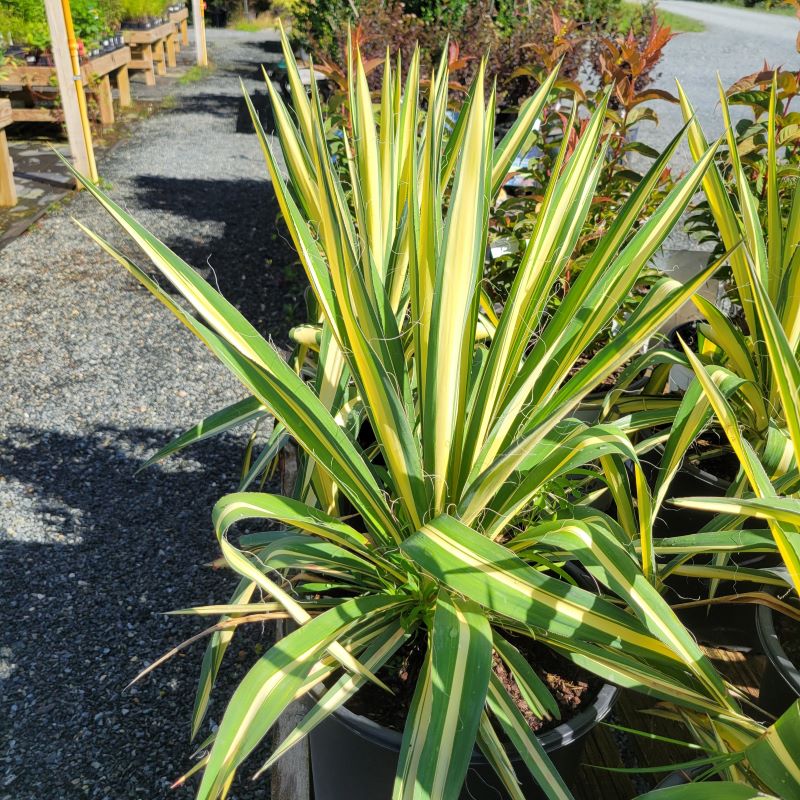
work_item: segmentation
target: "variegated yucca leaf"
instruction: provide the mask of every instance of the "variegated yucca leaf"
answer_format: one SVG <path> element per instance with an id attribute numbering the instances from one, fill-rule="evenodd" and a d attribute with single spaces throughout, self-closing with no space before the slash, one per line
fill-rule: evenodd
<path id="1" fill-rule="evenodd" d="M 685 724 L 693 736 L 710 753 L 706 759 L 700 759 L 694 772 L 697 782 L 689 782 L 674 789 L 658 789 L 639 796 L 638 800 L 657 800 L 674 798 L 678 800 L 702 800 L 716 798 L 748 799 L 762 798 L 788 800 L 798 800 L 800 796 L 800 769 L 797 764 L 796 753 L 800 743 L 800 700 L 793 703 L 772 726 L 766 729 L 741 730 L 729 728 L 726 723 L 719 724 L 715 730 L 709 729 L 708 720 L 692 712 L 663 710 L 660 716 Z M 727 772 L 739 776 L 736 782 L 726 779 L 714 780 L 715 773 L 723 777 Z"/>
<path id="2" fill-rule="evenodd" d="M 638 456 L 623 427 L 605 422 L 590 427 L 570 417 L 583 400 L 625 364 L 717 268 L 713 265 L 685 285 L 664 277 L 588 363 L 586 357 L 684 211 L 713 164 L 714 148 L 707 148 L 649 219 L 639 226 L 640 213 L 678 143 L 677 136 L 629 198 L 552 318 L 547 302 L 576 245 L 605 163 L 605 100 L 568 157 L 566 144 L 541 203 L 539 222 L 522 254 L 508 303 L 500 312 L 488 306 L 482 284 L 489 214 L 505 175 L 550 97 L 556 74 L 549 76 L 505 138 L 495 144 L 495 94 L 485 86 L 483 65 L 454 118 L 446 58 L 420 83 L 424 67 L 417 52 L 405 69 L 387 57 L 381 91 L 372 96 L 359 52 L 351 47 L 344 125 L 335 133 L 345 161 L 334 162 L 323 100 L 315 83 L 307 96 L 288 43 L 284 40 L 291 103 L 267 79 L 277 134 L 268 137 L 247 99 L 274 191 L 311 290 L 312 326 L 297 333 L 296 363 L 291 367 L 233 306 L 95 185 L 83 183 L 190 305 L 195 317 L 110 243 L 95 238 L 206 344 L 246 387 L 245 411 L 266 408 L 276 419 L 276 434 L 242 480 L 251 487 L 281 440 L 290 437 L 302 453 L 293 497 L 244 490 L 220 499 L 212 518 L 225 564 L 241 579 L 240 588 L 221 613 L 237 624 L 247 603 L 275 602 L 297 627 L 263 654 L 238 686 L 225 712 L 203 772 L 199 799 L 223 798 L 240 766 L 290 702 L 311 691 L 318 702 L 285 747 L 300 739 L 368 682 L 386 685 L 378 671 L 407 639 L 424 655 L 399 758 L 394 798 L 457 798 L 476 742 L 514 797 L 514 768 L 497 735 L 499 729 L 549 797 L 569 798 L 568 790 L 491 666 L 495 656 L 505 663 L 534 714 L 554 718 L 559 712 L 524 650 L 531 637 L 603 677 L 749 732 L 753 729 L 715 670 L 655 591 L 655 546 L 648 528 L 650 497 Z M 625 525 L 588 509 L 574 476 L 602 478 L 599 462 L 616 458 L 615 498 L 624 505 L 623 462 L 634 464 L 638 496 L 627 498 Z M 213 637 L 203 669 L 194 723 L 198 727 L 230 636 Z M 574 485 L 557 509 L 559 530 L 549 527 L 551 486 Z M 196 428 L 182 442 L 237 419 L 242 405 Z M 576 586 L 564 562 L 600 581 L 594 593 Z M 234 538 L 236 523 L 263 519 L 272 529 Z M 626 423 L 632 431 L 646 423 L 630 414 Z"/>

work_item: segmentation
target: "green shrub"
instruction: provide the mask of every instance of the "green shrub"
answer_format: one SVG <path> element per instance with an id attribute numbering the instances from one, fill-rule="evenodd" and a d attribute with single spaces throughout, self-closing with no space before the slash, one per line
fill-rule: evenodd
<path id="1" fill-rule="evenodd" d="M 32 50 L 45 50 L 49 45 L 50 41 L 49 32 L 44 9 L 44 4 L 39 0 L 5 0 L 0 11 L 0 34 L 11 42 L 26 45 Z"/>
<path id="2" fill-rule="evenodd" d="M 163 0 L 121 0 L 120 5 L 123 19 L 136 20 L 141 20 L 161 16 L 166 8 L 167 3 Z"/>

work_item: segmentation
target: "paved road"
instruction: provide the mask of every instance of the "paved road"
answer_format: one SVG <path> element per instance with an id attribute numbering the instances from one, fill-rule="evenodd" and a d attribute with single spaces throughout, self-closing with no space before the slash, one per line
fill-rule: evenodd
<path id="1" fill-rule="evenodd" d="M 692 102 L 709 138 L 723 133 L 716 81 L 717 71 L 726 88 L 739 78 L 758 70 L 766 60 L 770 65 L 781 65 L 787 68 L 800 69 L 800 59 L 795 44 L 800 25 L 794 17 L 689 0 L 662 0 L 658 5 L 663 10 L 678 13 L 701 21 L 707 29 L 701 33 L 685 33 L 678 36 L 667 46 L 664 59 L 659 66 L 660 77 L 655 85 L 674 92 L 677 77 Z M 643 132 L 643 138 L 656 145 L 664 145 L 682 123 L 678 107 L 659 102 L 655 106 L 662 121 L 658 130 Z"/>

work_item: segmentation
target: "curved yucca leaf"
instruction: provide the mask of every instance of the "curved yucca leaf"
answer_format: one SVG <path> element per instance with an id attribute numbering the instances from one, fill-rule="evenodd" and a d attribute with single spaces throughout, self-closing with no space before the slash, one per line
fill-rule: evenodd
<path id="1" fill-rule="evenodd" d="M 520 787 L 519 782 L 505 748 L 494 729 L 487 713 L 482 712 L 477 739 L 477 743 L 481 751 L 491 765 L 502 782 L 511 800 L 526 800 L 525 796 Z"/>
<path id="2" fill-rule="evenodd" d="M 771 499 L 775 498 L 776 492 L 757 456 L 744 439 L 730 405 L 697 357 L 684 345 L 684 350 L 698 380 L 702 385 L 718 419 L 757 497 Z M 800 590 L 800 546 L 784 529 L 781 524 L 772 517 L 769 521 L 769 526 L 785 564 L 790 574 L 796 591 Z"/>
<path id="3" fill-rule="evenodd" d="M 800 750 L 800 700 L 796 700 L 770 728 L 744 751 L 749 765 L 760 781 L 783 800 L 798 800 L 800 796 L 800 765 L 797 760 L 797 754 Z"/>
<path id="4" fill-rule="evenodd" d="M 539 572 L 529 566 L 509 549 L 491 540 L 451 517 L 444 515 L 429 523 L 403 542 L 401 548 L 427 572 L 452 589 L 503 616 L 544 630 L 558 636 L 567 636 L 598 642 L 655 658 L 676 661 L 681 659 L 671 649 L 650 635 L 636 618 L 600 597 Z"/>
<path id="5" fill-rule="evenodd" d="M 655 520 L 666 497 L 671 483 L 683 462 L 685 454 L 711 418 L 713 411 L 699 382 L 692 382 L 686 392 L 677 411 L 665 445 L 653 493 L 652 515 Z M 728 396 L 741 387 L 744 381 L 721 368 L 715 370 L 712 366 L 709 370 L 724 396 Z"/>
<path id="6" fill-rule="evenodd" d="M 759 377 L 754 362 L 754 356 L 745 338 L 732 323 L 733 322 L 714 305 L 697 293 L 692 299 L 709 324 L 699 326 L 700 332 L 721 349 L 725 357 L 745 383 L 740 388 L 752 411 L 754 428 L 761 433 L 767 429 L 769 417 L 765 399 L 758 386 Z"/>
<path id="7" fill-rule="evenodd" d="M 488 705 L 504 732 L 547 797 L 551 800 L 574 800 L 563 779 L 519 710 L 511 699 L 496 675 L 492 674 L 490 679 L 487 700 Z"/>
<path id="8" fill-rule="evenodd" d="M 362 675 L 344 674 L 328 690 L 321 695 L 311 709 L 282 742 L 278 745 L 264 764 L 254 776 L 255 777 L 267 770 L 290 749 L 304 738 L 329 716 L 353 697 L 366 681 Z M 397 651 L 408 639 L 410 633 L 405 625 L 395 622 L 384 629 L 362 655 L 362 661 L 367 669 L 377 672 Z"/>
<path id="9" fill-rule="evenodd" d="M 776 546 L 772 536 L 768 531 L 739 529 L 734 530 L 718 530 L 693 534 L 678 535 L 654 540 L 654 546 L 658 555 L 667 555 L 680 553 L 697 554 L 712 552 L 775 552 Z"/>
<path id="10" fill-rule="evenodd" d="M 568 639 L 554 637 L 547 643 L 576 664 L 600 676 L 605 680 L 623 688 L 628 688 L 652 697 L 711 715 L 715 719 L 730 719 L 738 723 L 747 724 L 747 718 L 722 707 L 706 695 L 699 686 L 689 684 L 684 678 L 669 671 L 657 669 L 651 664 L 643 662 L 625 650 L 604 648 L 572 638 Z"/>
<path id="11" fill-rule="evenodd" d="M 195 739 L 206 713 L 212 689 L 214 685 L 225 653 L 235 633 L 235 628 L 230 629 L 217 631 L 213 634 L 206 649 L 201 667 L 201 672 L 195 696 L 191 727 L 191 738 Z M 253 594 L 256 587 L 254 583 L 246 579 L 241 579 L 230 600 L 230 604 L 237 606 L 241 604 L 249 605 L 249 601 Z M 221 621 L 229 617 L 222 615 Z"/>
<path id="12" fill-rule="evenodd" d="M 145 461 L 140 470 L 150 466 L 187 447 L 204 439 L 223 433 L 249 421 L 257 419 L 268 412 L 261 401 L 254 397 L 248 397 L 214 413 L 172 441 Z"/>
<path id="13" fill-rule="evenodd" d="M 284 426 L 280 422 L 274 426 L 267 442 L 245 472 L 244 471 L 237 491 L 246 491 L 258 477 L 262 476 L 262 486 L 272 465 L 279 453 L 289 441 L 289 435 Z"/>
<path id="14" fill-rule="evenodd" d="M 385 589 L 385 582 L 381 573 L 374 563 L 358 556 L 346 549 L 330 542 L 317 541 L 307 536 L 294 536 L 288 535 L 262 549 L 255 551 L 255 555 L 266 565 L 275 570 L 297 570 L 318 574 L 328 580 L 337 580 L 344 583 L 351 583 L 356 587 L 367 587 L 374 590 Z"/>
<path id="15" fill-rule="evenodd" d="M 777 577 L 768 569 L 761 570 L 747 568 L 737 564 L 731 565 L 697 564 L 686 564 L 677 566 L 670 571 L 669 575 L 679 575 L 701 579 L 706 579 L 714 581 L 727 580 L 735 582 L 733 583 L 744 582 L 777 586 L 787 588 L 787 581 Z M 713 600 L 719 600 L 719 597 L 714 597 Z"/>
<path id="16" fill-rule="evenodd" d="M 518 117 L 494 150 L 492 158 L 491 189 L 491 197 L 495 198 L 513 163 L 532 131 L 535 123 L 540 117 L 558 75 L 558 67 L 556 67 L 541 84 L 534 95 L 522 103 Z"/>
<path id="17" fill-rule="evenodd" d="M 237 687 L 220 724 L 198 794 L 198 800 L 207 800 L 220 797 L 236 769 L 262 739 L 303 684 L 319 655 L 350 627 L 373 615 L 399 611 L 397 598 L 386 595 L 373 595 L 347 600 L 312 619 L 280 640 L 260 658 Z"/>
<path id="18" fill-rule="evenodd" d="M 724 247 L 731 252 L 730 263 L 739 294 L 748 328 L 752 334 L 757 335 L 758 327 L 752 304 L 747 265 L 747 257 L 744 248 L 733 250 L 742 238 L 742 228 L 724 184 L 717 165 L 713 165 L 706 171 L 703 182 L 703 189 L 717 225 Z M 694 111 L 679 82 L 677 82 L 678 96 L 684 119 L 688 124 L 688 144 L 695 163 L 707 150 L 708 144 Z M 727 98 L 723 104 L 727 107 Z"/>
<path id="19" fill-rule="evenodd" d="M 430 637 L 429 658 L 424 679 L 419 682 L 411 714 L 405 728 L 392 800 L 416 800 L 420 798 L 440 798 L 444 800 L 455 800 L 459 797 L 472 754 L 491 672 L 492 637 L 488 619 L 475 604 L 441 590 L 437 598 Z"/>
<path id="20" fill-rule="evenodd" d="M 756 789 L 745 784 L 728 781 L 707 781 L 658 789 L 637 796 L 636 800 L 778 800 L 778 798 L 761 793 Z"/>
<path id="21" fill-rule="evenodd" d="M 800 183 L 795 188 L 792 198 L 785 234 L 783 262 L 783 271 L 776 308 L 779 312 L 787 337 L 794 351 L 797 352 L 800 345 L 800 246 L 800 187 Z"/>
<path id="22" fill-rule="evenodd" d="M 184 314 L 180 315 L 181 321 L 201 338 L 245 384 L 283 423 L 302 446 L 313 451 L 313 457 L 326 469 L 335 474 L 337 481 L 348 488 L 351 500 L 357 503 L 372 531 L 379 537 L 397 538 L 396 524 L 384 501 L 373 474 L 355 447 L 312 391 L 242 315 L 182 260 L 141 226 L 100 190 L 73 170 L 75 176 L 147 253 L 155 265 L 189 301 L 217 332 L 203 331 Z M 114 248 L 95 236 L 98 242 L 163 302 L 164 292 L 135 265 Z M 170 300 L 165 304 L 178 315 L 177 305 Z"/>
<path id="23" fill-rule="evenodd" d="M 519 690 L 530 710 L 541 719 L 546 720 L 553 718 L 560 719 L 561 715 L 558 705 L 550 691 L 516 647 L 495 630 L 493 634 L 493 643 L 495 650 L 512 674 Z"/>
<path id="24" fill-rule="evenodd" d="M 239 521 L 250 519 L 278 520 L 284 524 L 352 550 L 362 558 L 379 565 L 397 578 L 403 581 L 403 574 L 381 556 L 368 536 L 356 530 L 349 525 L 315 507 L 284 496 L 264 493 L 243 492 L 227 495 L 216 503 L 213 514 L 214 523 L 218 531 L 224 531 Z"/>
<path id="25" fill-rule="evenodd" d="M 759 322 L 764 345 L 770 359 L 771 373 L 776 389 L 776 393 L 794 449 L 795 463 L 800 465 L 800 392 L 800 364 L 784 332 L 777 314 L 753 266 L 748 264 L 750 280 L 752 284 L 753 302 Z"/>
<path id="26" fill-rule="evenodd" d="M 738 515 L 755 517 L 761 519 L 785 522 L 793 526 L 800 526 L 800 499 L 774 496 L 765 498 L 707 497 L 687 497 L 677 498 L 672 501 L 677 506 L 701 510 L 718 511 L 727 511 Z M 792 537 L 800 541 L 800 534 L 795 533 Z"/>
<path id="27" fill-rule="evenodd" d="M 487 508 L 488 513 L 482 524 L 485 535 L 495 538 L 500 535 L 510 521 L 525 507 L 544 484 L 581 466 L 613 453 L 638 463 L 638 457 L 628 437 L 614 426 L 602 425 L 588 427 L 578 422 L 570 433 L 565 433 L 565 426 L 561 425 L 534 447 L 519 467 L 520 479 L 509 483 L 500 490 Z"/>
<path id="28" fill-rule="evenodd" d="M 626 601 L 648 631 L 671 649 L 706 687 L 722 706 L 729 704 L 727 691 L 720 677 L 694 639 L 658 592 L 646 579 L 631 556 L 620 543 L 619 536 L 611 532 L 611 521 L 599 512 L 575 509 L 581 514 L 578 519 L 557 520 L 540 526 L 542 533 L 541 543 L 550 544 L 575 555 L 594 577 Z"/>

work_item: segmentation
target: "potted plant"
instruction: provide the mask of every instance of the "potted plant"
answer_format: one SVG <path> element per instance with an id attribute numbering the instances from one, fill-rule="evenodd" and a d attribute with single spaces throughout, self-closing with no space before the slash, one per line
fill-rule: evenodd
<path id="1" fill-rule="evenodd" d="M 545 720 L 561 712 L 537 671 L 532 642 L 601 678 L 724 721 L 724 735 L 739 736 L 754 729 L 706 657 L 655 589 L 653 542 L 645 528 L 636 545 L 617 521 L 569 496 L 551 503 L 547 490 L 552 482 L 609 455 L 632 462 L 644 494 L 639 458 L 621 429 L 611 425 L 589 426 L 569 416 L 598 383 L 622 366 L 711 273 L 682 286 L 666 276 L 589 363 L 577 364 L 588 343 L 603 329 L 694 194 L 713 156 L 713 148 L 673 189 L 653 216 L 628 236 L 661 170 L 648 171 L 552 318 L 544 313 L 547 298 L 584 219 L 605 156 L 600 141 L 605 109 L 597 109 L 571 158 L 554 174 L 508 301 L 494 324 L 483 306 L 481 287 L 489 206 L 547 97 L 549 82 L 523 107 L 518 121 L 495 148 L 492 93 L 484 104 L 483 69 L 479 71 L 448 140 L 441 135 L 449 102 L 446 65 L 433 72 L 423 120 L 417 55 L 404 84 L 387 58 L 377 121 L 359 53 L 353 52 L 348 137 L 352 196 L 348 198 L 331 162 L 316 87 L 308 99 L 285 41 L 296 123 L 270 81 L 268 85 L 289 180 L 285 182 L 271 145 L 247 99 L 281 207 L 320 312 L 320 345 L 313 378 L 307 383 L 224 298 L 91 182 L 81 180 L 199 315 L 193 316 L 109 242 L 90 234 L 178 316 L 241 380 L 253 397 L 219 413 L 225 418 L 267 408 L 304 454 L 294 497 L 243 491 L 220 499 L 212 516 L 225 564 L 241 577 L 231 604 L 194 611 L 221 616 L 205 658 L 192 727 L 198 732 L 222 659 L 236 626 L 285 617 L 297 626 L 258 659 L 235 691 L 203 762 L 200 798 L 222 797 L 239 768 L 294 697 L 309 696 L 312 709 L 274 757 L 332 717 L 347 722 L 346 706 L 371 685 L 399 692 L 396 659 L 406 662 L 412 678 L 393 784 L 394 797 L 458 798 L 473 758 L 484 758 L 509 797 L 524 798 L 516 770 L 526 771 L 548 796 L 569 797 L 569 791 L 528 720 Z M 231 539 L 236 523 L 252 519 L 275 522 L 278 529 Z M 580 576 L 591 576 L 593 591 L 580 587 Z"/>
<path id="2" fill-rule="evenodd" d="M 796 764 L 793 757 L 800 734 L 800 702 L 796 701 L 769 728 L 757 727 L 734 743 L 719 737 L 714 729 L 696 716 L 662 712 L 664 716 L 685 725 L 705 755 L 687 762 L 664 778 L 654 790 L 639 796 L 637 800 L 708 800 L 716 798 L 727 800 L 796 800 L 800 795 L 800 788 L 794 775 Z"/>
<path id="3" fill-rule="evenodd" d="M 768 110 L 763 126 L 766 140 L 761 158 L 746 166 L 733 133 L 726 97 L 720 92 L 728 139 L 725 181 L 716 163 L 703 178 L 707 213 L 713 217 L 723 253 L 717 264 L 730 263 L 734 295 L 742 310 L 738 319 L 727 316 L 699 294 L 691 298 L 706 320 L 697 324 L 689 350 L 730 386 L 726 396 L 734 406 L 734 414 L 746 438 L 771 477 L 778 480 L 797 469 L 800 433 L 796 400 L 800 377 L 796 348 L 800 337 L 796 294 L 790 290 L 799 268 L 794 256 L 800 241 L 800 228 L 795 224 L 796 204 L 779 179 L 782 168 L 777 157 L 777 80 L 774 75 L 764 99 Z M 713 563 L 683 562 L 670 579 L 671 599 L 683 606 L 682 613 L 698 636 L 715 644 L 758 647 L 754 614 L 743 614 L 741 608 L 703 602 L 723 595 L 734 599 L 749 582 L 755 588 L 765 576 L 760 570 L 776 563 L 775 555 L 756 548 L 740 554 L 733 548 L 716 556 Z M 687 419 L 695 419 L 685 432 L 666 471 L 663 458 L 654 473 L 657 510 L 664 509 L 664 501 L 685 494 L 737 496 L 747 484 L 746 471 L 740 470 L 740 462 L 714 424 L 704 395 L 698 385 L 690 389 L 693 398 L 684 404 Z M 621 411 L 613 406 L 628 378 L 624 375 L 605 405 L 620 415 L 658 401 L 668 423 L 668 406 L 660 399 L 669 370 L 677 366 L 691 371 L 689 353 L 657 348 L 630 367 L 630 376 L 653 366 L 651 382 L 638 399 L 625 397 L 626 407 Z M 701 509 L 681 507 L 660 516 L 674 532 L 711 534 L 726 527 L 742 527 L 747 517 L 711 516 Z M 707 143 L 685 94 L 679 93 L 688 128 L 690 147 L 695 159 L 701 158 Z M 700 458 L 696 465 L 686 465 L 684 456 L 694 440 L 706 442 L 704 448 L 694 448 Z M 715 476 L 708 476 L 703 464 L 714 464 Z M 756 519 L 751 528 L 765 525 Z M 658 411 L 649 416 L 658 420 Z"/>

